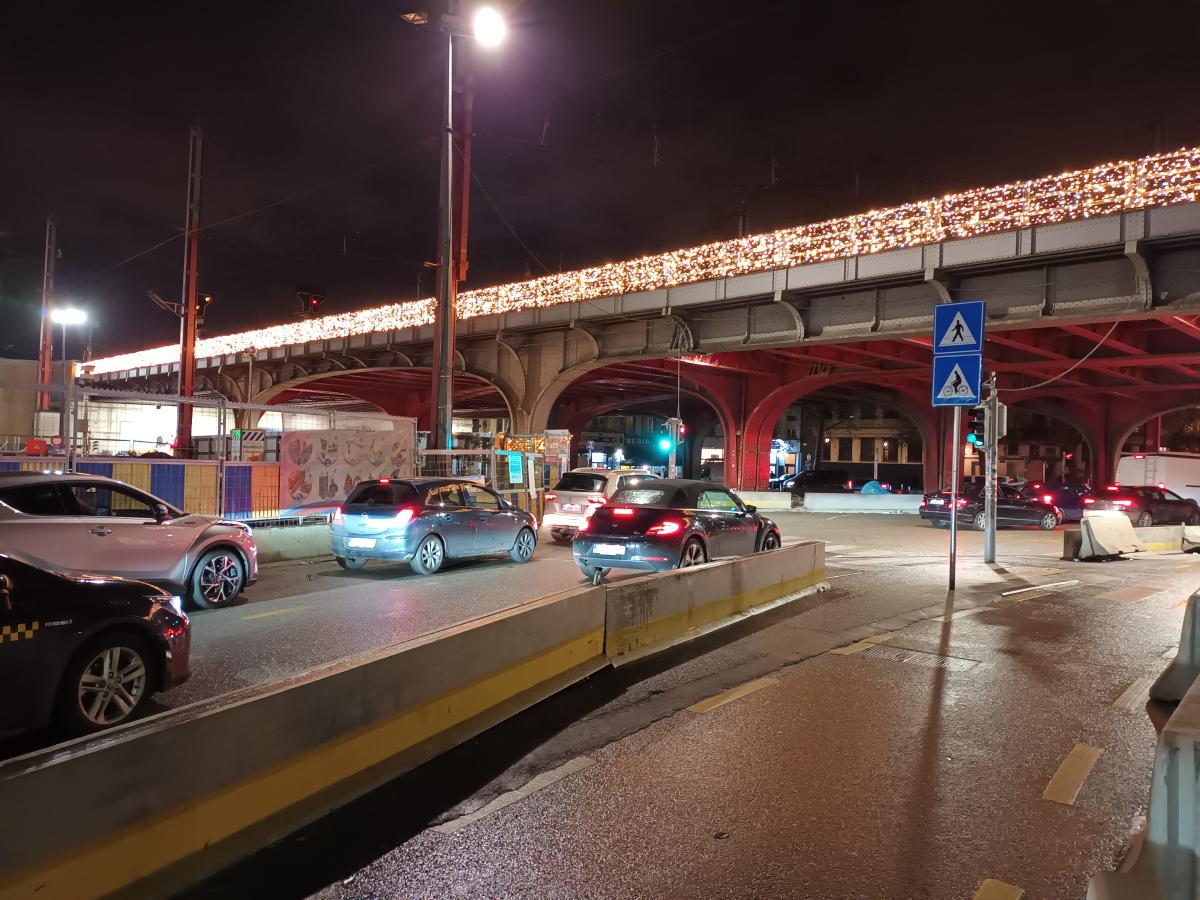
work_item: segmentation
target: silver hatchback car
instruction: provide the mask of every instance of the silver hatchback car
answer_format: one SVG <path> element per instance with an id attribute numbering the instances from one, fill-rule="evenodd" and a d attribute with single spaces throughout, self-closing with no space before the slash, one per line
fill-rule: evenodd
<path id="1" fill-rule="evenodd" d="M 0 472 L 0 553 L 10 553 L 46 569 L 68 575 L 99 574 L 145 581 L 165 588 L 202 608 L 219 608 L 234 604 L 243 588 L 258 580 L 257 550 L 249 527 L 238 522 L 184 512 L 152 495 L 107 477 L 70 473 L 58 475 L 27 472 Z"/>
<path id="2" fill-rule="evenodd" d="M 360 569 L 369 560 L 406 561 L 417 574 L 430 575 L 438 571 L 446 560 L 507 553 L 514 562 L 525 563 L 532 557 L 537 545 L 537 522 L 531 514 L 512 505 L 491 490 L 474 482 L 445 478 L 418 478 L 410 479 L 381 479 L 359 483 L 335 513 L 331 527 L 332 551 L 342 569 Z"/>

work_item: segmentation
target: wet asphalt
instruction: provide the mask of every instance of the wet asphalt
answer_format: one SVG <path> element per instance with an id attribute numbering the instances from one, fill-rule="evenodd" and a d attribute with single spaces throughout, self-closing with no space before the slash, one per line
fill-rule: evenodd
<path id="1" fill-rule="evenodd" d="M 1156 555 L 1106 564 L 1061 562 L 1061 531 L 1002 531 L 998 567 L 980 563 L 982 536 L 963 533 L 959 585 L 952 597 L 946 592 L 945 535 L 906 516 L 779 515 L 785 536 L 826 539 L 832 588 L 688 645 L 585 681 L 194 888 L 188 896 L 365 897 L 971 897 L 986 878 L 1020 887 L 1028 898 L 1083 897 L 1088 875 L 1115 866 L 1146 807 L 1155 736 L 1145 708 L 1144 681 L 1159 672 L 1178 640 L 1185 598 L 1200 585 L 1200 557 Z M 1069 804 L 1042 796 L 1076 745 L 1076 754 L 1095 759 Z M 545 585 L 557 578 L 553 553 L 544 553 Z M 406 582 L 388 583 L 385 595 L 410 598 Z M 386 623 L 386 598 L 366 604 Z M 304 619 L 250 619 L 298 628 Z"/>

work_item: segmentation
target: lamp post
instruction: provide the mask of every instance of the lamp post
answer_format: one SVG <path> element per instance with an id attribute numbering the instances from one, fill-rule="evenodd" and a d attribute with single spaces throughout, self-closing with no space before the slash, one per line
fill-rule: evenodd
<path id="1" fill-rule="evenodd" d="M 68 373 L 67 325 L 83 325 L 87 320 L 87 314 L 85 310 L 69 307 L 55 307 L 50 310 L 50 319 L 52 323 L 62 325 L 62 362 L 64 390 L 60 415 L 59 433 L 64 442 L 64 452 L 69 460 L 72 454 L 73 435 L 71 435 L 69 406 L 73 397 L 70 377 Z"/>
<path id="2" fill-rule="evenodd" d="M 457 261 L 454 251 L 454 185 L 456 169 L 454 139 L 454 42 L 456 37 L 473 37 L 476 42 L 485 46 L 496 46 L 504 40 L 506 28 L 503 18 L 492 7 L 482 6 L 476 10 L 470 32 L 466 31 L 464 19 L 457 14 L 453 1 L 448 13 L 441 18 L 441 29 L 445 36 L 446 59 L 440 159 L 438 237 L 437 307 L 434 327 L 431 444 L 436 449 L 453 449 L 453 383 L 456 324 Z M 459 174 L 464 190 L 471 175 L 463 165 Z"/>

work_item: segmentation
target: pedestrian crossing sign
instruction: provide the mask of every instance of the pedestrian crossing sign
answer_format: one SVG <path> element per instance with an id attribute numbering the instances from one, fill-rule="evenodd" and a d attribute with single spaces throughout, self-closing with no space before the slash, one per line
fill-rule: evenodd
<path id="1" fill-rule="evenodd" d="M 982 353 L 984 334 L 985 300 L 971 300 L 937 305 L 934 309 L 933 351 L 935 355 L 950 353 Z"/>
<path id="2" fill-rule="evenodd" d="M 943 355 L 934 357 L 932 385 L 932 406 L 977 406 L 981 401 L 980 395 L 982 368 L 982 357 L 978 354 L 966 354 L 961 356 Z"/>

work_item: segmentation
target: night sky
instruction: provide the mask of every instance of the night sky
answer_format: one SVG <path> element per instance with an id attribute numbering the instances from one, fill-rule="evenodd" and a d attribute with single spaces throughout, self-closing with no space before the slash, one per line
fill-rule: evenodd
<path id="1" fill-rule="evenodd" d="M 1200 143 L 1200 5 L 1179 3 L 721 3 L 693 0 L 508 0 L 510 40 L 500 48 L 470 52 L 476 85 L 474 169 L 489 197 L 472 189 L 469 288 L 736 235 L 743 202 L 754 232 L 952 191 Z M 212 335 L 288 319 L 299 283 L 326 285 L 325 313 L 432 294 L 433 276 L 421 263 L 435 255 L 437 150 L 442 48 L 435 34 L 405 24 L 402 2 L 63 2 L 6 3 L 0 39 L 0 357 L 35 354 L 44 218 L 52 210 L 60 223 L 59 295 L 86 306 L 96 321 L 95 352 L 101 355 L 177 340 L 178 323 L 144 297 L 148 288 L 174 299 L 180 292 L 188 124 L 199 117 L 207 133 L 202 225 L 200 258 L 201 289 L 214 295 L 205 331 Z"/>

